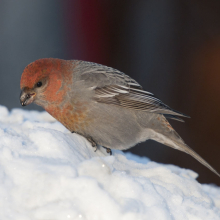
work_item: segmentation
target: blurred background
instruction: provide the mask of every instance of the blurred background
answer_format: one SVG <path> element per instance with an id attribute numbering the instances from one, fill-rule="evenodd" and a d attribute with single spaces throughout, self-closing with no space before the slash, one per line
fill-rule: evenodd
<path id="1" fill-rule="evenodd" d="M 21 74 L 26 65 L 39 58 L 50 57 L 66 59 L 80 59 L 99 63 L 113 67 L 122 71 L 134 78 L 148 91 L 152 92 L 165 103 L 175 109 L 191 116 L 185 123 L 171 121 L 172 125 L 186 142 L 190 146 L 220 172 L 220 44 L 220 0 L 214 0 L 121 0 L 37 0 L 33 1 L 25 0 L 14 1 L 10 0 L 0 0 L 0 104 L 6 106 L 10 109 L 15 108 L 21 108 L 19 101 L 20 90 L 19 85 Z M 199 181 L 203 183 L 214 183 L 220 185 L 220 179 L 210 171 L 190 156 L 152 141 L 148 141 L 131 149 L 132 153 L 148 157 L 155 162 L 173 164 L 194 170 L 199 173 Z M 32 105 L 25 108 L 43 110 L 36 105 Z"/>

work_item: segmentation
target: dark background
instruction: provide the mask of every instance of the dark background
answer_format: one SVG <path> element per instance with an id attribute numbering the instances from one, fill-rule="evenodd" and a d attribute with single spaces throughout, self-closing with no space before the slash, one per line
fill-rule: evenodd
<path id="1" fill-rule="evenodd" d="M 19 84 L 21 74 L 26 65 L 39 58 L 52 57 L 66 59 L 79 59 L 91 61 L 107 65 L 121 70 L 135 79 L 148 91 L 152 92 L 164 102 L 175 109 L 191 116 L 185 123 L 170 122 L 186 142 L 190 146 L 220 172 L 220 86 L 220 0 L 214 0 L 98 0 L 37 0 L 33 1 L 25 0 L 14 1 L 10 0 L 0 0 L 0 104 L 6 106 L 10 109 L 20 107 L 19 98 L 20 91 Z M 199 182 L 220 184 L 220 178 L 215 175 L 190 156 L 152 141 L 148 141 L 130 150 L 134 153 L 148 157 L 152 160 L 162 163 L 175 164 L 179 166 L 192 169 L 199 173 Z M 25 109 L 43 110 L 39 107 L 32 105 Z"/>

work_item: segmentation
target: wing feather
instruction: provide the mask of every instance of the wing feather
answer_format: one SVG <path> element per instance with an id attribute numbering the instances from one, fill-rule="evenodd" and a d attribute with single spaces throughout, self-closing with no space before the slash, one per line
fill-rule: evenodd
<path id="1" fill-rule="evenodd" d="M 91 63 L 89 63 L 90 68 L 88 72 L 87 68 L 82 75 L 81 73 L 81 79 L 85 81 L 94 91 L 94 98 L 97 102 L 116 105 L 126 108 L 137 110 L 150 112 L 154 113 L 163 114 L 168 117 L 177 120 L 184 121 L 176 116 L 190 117 L 186 115 L 172 109 L 151 93 L 143 90 L 143 88 L 136 81 L 125 74 L 115 69 L 101 65 L 95 64 L 93 62 L 93 68 L 91 68 Z"/>

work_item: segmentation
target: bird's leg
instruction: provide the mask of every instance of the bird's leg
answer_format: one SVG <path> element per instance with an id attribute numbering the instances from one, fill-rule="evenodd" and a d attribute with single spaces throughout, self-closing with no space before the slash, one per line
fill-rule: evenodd
<path id="1" fill-rule="evenodd" d="M 97 150 L 97 143 L 90 137 L 86 137 L 86 138 L 91 144 L 93 148 L 94 146 L 95 150 L 94 152 L 98 151 Z"/>
<path id="2" fill-rule="evenodd" d="M 111 157 L 112 153 L 112 152 L 110 148 L 106 148 L 106 152 L 110 154 Z"/>
<path id="3" fill-rule="evenodd" d="M 104 147 L 106 150 L 106 152 L 110 154 L 111 157 L 112 153 L 112 152 L 110 148 Z"/>
<path id="4" fill-rule="evenodd" d="M 97 144 L 91 137 L 87 137 L 77 132 L 73 131 L 71 132 L 74 133 L 75 133 L 80 135 L 87 139 L 91 144 L 93 148 L 94 146 L 95 149 L 95 153 L 97 150 Z"/>

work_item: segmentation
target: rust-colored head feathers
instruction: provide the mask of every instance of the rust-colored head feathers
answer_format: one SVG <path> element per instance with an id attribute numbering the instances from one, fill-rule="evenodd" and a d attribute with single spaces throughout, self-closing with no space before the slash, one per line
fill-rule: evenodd
<path id="1" fill-rule="evenodd" d="M 43 58 L 45 59 L 40 59 L 35 61 L 35 62 L 30 63 L 24 70 L 21 79 L 20 84 L 20 88 L 22 89 L 25 87 L 29 88 L 29 89 L 34 87 L 37 82 L 43 78 L 47 77 L 55 72 L 59 73 L 61 71 L 63 60 L 51 58 Z"/>
<path id="2" fill-rule="evenodd" d="M 54 102 L 58 103 L 63 100 L 63 96 L 66 91 L 65 86 L 62 90 L 60 89 L 66 77 L 63 77 L 66 75 L 71 76 L 70 67 L 70 61 L 63 60 L 51 58 L 43 58 L 45 59 L 40 59 L 28 65 L 24 70 L 21 78 L 20 85 L 22 91 L 21 96 L 21 104 L 24 106 L 34 102 L 39 105 L 45 108 L 49 105 L 53 104 Z M 70 78 L 72 77 L 67 77 Z"/>

